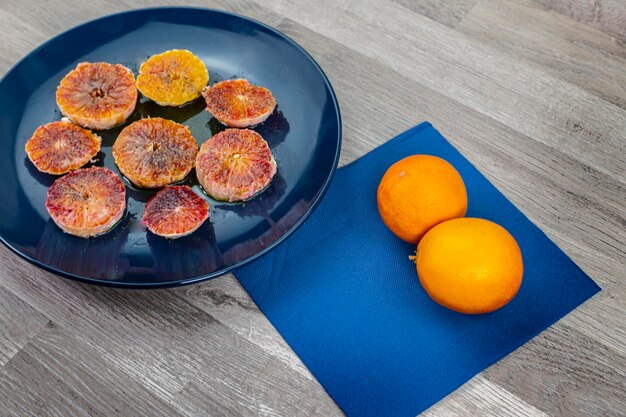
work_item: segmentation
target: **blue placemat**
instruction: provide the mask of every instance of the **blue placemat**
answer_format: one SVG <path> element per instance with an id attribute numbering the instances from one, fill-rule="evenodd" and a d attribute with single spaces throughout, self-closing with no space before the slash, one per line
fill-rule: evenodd
<path id="1" fill-rule="evenodd" d="M 423 123 L 381 146 L 350 165 L 338 170 L 326 195 L 314 213 L 296 232 L 269 254 L 236 271 L 236 276 L 263 312 L 348 416 L 377 416 L 412 417 L 444 397 L 465 382 L 539 333 L 601 289 L 486 179 L 428 123 Z M 408 259 L 415 247 L 399 240 L 384 226 L 377 211 L 376 188 L 388 166 L 407 156 L 420 153 L 435 155 L 446 159 L 461 173 L 467 187 L 469 202 L 467 216 L 486 218 L 504 226 L 518 241 L 523 255 L 525 270 L 520 291 L 510 304 L 493 313 L 473 316 L 452 312 L 431 301 L 420 285 L 414 266 Z"/>

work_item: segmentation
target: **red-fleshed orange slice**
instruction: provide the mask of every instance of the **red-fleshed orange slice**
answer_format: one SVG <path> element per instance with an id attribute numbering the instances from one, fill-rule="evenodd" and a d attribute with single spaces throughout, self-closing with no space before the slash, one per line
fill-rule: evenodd
<path id="1" fill-rule="evenodd" d="M 66 120 L 50 122 L 36 129 L 33 135 L 26 143 L 25 150 L 29 158 L 39 171 L 55 175 L 60 175 L 79 168 L 91 160 L 100 151 L 101 137 Z"/>
<path id="2" fill-rule="evenodd" d="M 207 84 L 209 80 L 208 70 L 203 62 L 189 50 L 170 50 L 151 57 L 141 65 L 137 79 L 137 87 L 142 94 L 162 106 L 180 106 L 199 97 L 203 89 Z"/>
<path id="3" fill-rule="evenodd" d="M 144 223 L 152 233 L 168 238 L 172 239 L 187 235 L 198 229 L 209 216 L 209 205 L 203 198 L 199 196 L 189 186 L 168 186 L 160 191 L 146 204 L 142 218 Z"/>
<path id="4" fill-rule="evenodd" d="M 243 128 L 256 125 L 265 121 L 274 110 L 276 106 L 276 101 L 271 92 L 266 88 L 250 84 L 246 79 L 237 79 L 235 80 L 227 80 L 219 82 L 211 87 L 206 87 L 202 93 L 207 104 L 207 110 L 212 114 L 221 122 L 230 127 Z"/>
<path id="5" fill-rule="evenodd" d="M 138 95 L 134 77 L 131 70 L 122 65 L 101 62 L 97 63 L 81 63 L 63 78 L 56 92 L 57 105 L 63 114 L 77 124 L 86 128 L 102 130 L 111 128 L 124 122 L 135 109 Z"/>
<path id="6" fill-rule="evenodd" d="M 53 221 L 66 233 L 85 238 L 99 235 L 108 231 L 122 218 L 126 205 L 126 192 L 122 181 L 119 176 L 109 169 L 102 167 L 90 167 L 73 171 L 55 181 L 47 192 L 46 207 Z"/>
<path id="7" fill-rule="evenodd" d="M 247 129 L 226 129 L 206 141 L 201 147 L 196 159 L 196 174 L 200 183 L 207 194 L 217 200 L 233 202 L 247 200 L 267 187 L 277 171 L 276 162 L 267 143 L 257 132 Z"/>
<path id="8" fill-rule="evenodd" d="M 136 186 L 146 188 L 159 188 L 183 180 L 189 173 L 193 167 L 195 158 L 198 151 L 198 145 L 187 127 L 172 121 L 161 118 L 148 118 L 134 122 L 122 130 L 112 148 L 112 153 L 116 163 L 123 175 Z"/>

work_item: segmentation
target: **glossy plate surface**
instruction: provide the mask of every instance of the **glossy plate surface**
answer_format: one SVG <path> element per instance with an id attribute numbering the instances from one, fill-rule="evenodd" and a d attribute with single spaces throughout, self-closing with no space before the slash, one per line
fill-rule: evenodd
<path id="1" fill-rule="evenodd" d="M 55 37 L 22 59 L 0 82 L 1 121 L 0 126 L 0 194 L 4 198 L 0 208 L 0 239 L 12 250 L 37 265 L 66 277 L 97 284 L 132 287 L 159 287 L 188 284 L 220 275 L 265 253 L 287 236 L 311 213 L 325 192 L 337 165 L 341 140 L 341 122 L 338 104 L 329 82 L 316 62 L 297 44 L 273 28 L 247 18 L 219 11 L 193 8 L 159 8 L 129 11 L 89 22 Z M 136 189 L 125 180 L 129 206 L 123 220 L 110 232 L 97 238 L 82 239 L 63 233 L 52 221 L 45 208 L 46 192 L 56 177 L 38 172 L 25 155 L 24 145 L 37 127 L 62 117 L 55 103 L 55 89 L 64 75 L 82 61 L 122 63 L 136 73 L 140 65 L 149 56 L 170 49 L 188 49 L 201 58 L 209 69 L 211 85 L 220 80 L 243 77 L 272 91 L 279 105 L 267 121 L 255 128 L 268 142 L 278 163 L 278 173 L 267 190 L 244 204 L 221 203 L 206 197 L 211 207 L 209 220 L 193 234 L 171 241 L 148 233 L 140 218 L 145 204 L 156 192 Z M 224 128 L 207 112 L 202 98 L 179 108 L 161 107 L 142 97 L 129 121 L 118 128 L 97 132 L 104 140 L 95 165 L 105 166 L 119 173 L 111 154 L 111 147 L 121 129 L 134 120 L 150 116 L 160 116 L 188 125 L 199 145 Z M 193 173 L 185 182 L 203 195 Z"/>

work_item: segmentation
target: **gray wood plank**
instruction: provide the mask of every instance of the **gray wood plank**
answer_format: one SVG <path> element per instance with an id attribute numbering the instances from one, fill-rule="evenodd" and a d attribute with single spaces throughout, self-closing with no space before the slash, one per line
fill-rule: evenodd
<path id="1" fill-rule="evenodd" d="M 283 0 L 271 5 L 295 21 L 371 58 L 383 61 L 394 70 L 418 82 L 492 118 L 535 140 L 539 141 L 614 177 L 622 182 L 626 181 L 626 167 L 613 156 L 626 153 L 626 111 L 584 91 L 575 85 L 556 79 L 518 59 L 512 59 L 496 49 L 483 44 L 394 3 L 381 4 L 375 0 L 361 2 L 362 7 L 351 8 L 351 0 L 334 1 L 322 0 L 313 4 L 300 4 L 293 0 Z"/>
<path id="2" fill-rule="evenodd" d="M 266 409 L 281 415 L 336 415 L 341 412 L 315 380 L 302 374 L 258 346 L 246 340 L 205 312 L 199 309 L 169 290 L 132 291 L 91 286 L 59 279 L 46 271 L 36 270 L 30 275 L 21 274 L 19 266 L 14 274 L 0 283 L 38 310 L 46 311 L 50 318 L 79 342 L 75 351 L 68 345 L 69 355 L 81 355 L 80 345 L 87 345 L 107 363 L 113 364 L 159 398 L 191 415 L 205 415 L 207 406 L 219 404 L 220 408 L 236 415 L 255 415 Z M 194 387 L 200 387 L 212 397 L 207 401 L 185 394 L 193 391 Z M 8 264 L 26 264 L 20 259 L 12 257 L 0 266 L 0 275 L 8 275 L 3 269 Z"/>
<path id="3" fill-rule="evenodd" d="M 118 1 L 95 0 L 92 2 L 82 2 L 75 0 L 65 0 L 62 2 L 41 2 L 34 0 L 25 0 L 21 2 L 15 2 L 7 0 L 2 0 L 2 8 L 3 14 L 11 14 L 13 23 L 26 22 L 48 38 L 73 27 L 74 26 L 104 15 L 127 9 L 125 5 Z"/>
<path id="4" fill-rule="evenodd" d="M 47 317 L 21 300 L 5 289 L 0 286 L 0 369 L 34 337 L 51 323 Z"/>
<path id="5" fill-rule="evenodd" d="M 15 16 L 7 11 L 3 10 L 0 14 L 0 25 L 10 31 L 10 36 L 4 37 L 0 44 L 0 49 L 2 52 L 0 55 L 0 72 L 3 74 L 28 52 L 47 39 L 48 35 L 44 32 L 40 31 L 25 21 Z"/>
<path id="6" fill-rule="evenodd" d="M 224 1 L 220 0 L 203 0 L 200 2 L 192 0 L 168 0 L 166 5 L 179 6 L 186 6 L 210 8 L 227 11 L 243 15 L 255 19 L 272 26 L 276 26 L 284 17 L 281 13 L 276 12 L 267 6 L 266 2 L 256 2 L 252 0 L 228 0 Z M 141 7 L 158 7 L 164 5 L 163 1 L 159 0 L 140 0 Z M 131 0 L 116 0 L 125 4 L 130 8 L 138 7 L 138 2 Z"/>
<path id="7" fill-rule="evenodd" d="M 544 417 L 548 415 L 522 400 L 500 386 L 479 375 L 469 381 L 442 401 L 434 405 L 423 413 L 423 417 L 463 417 L 470 416 L 493 417 L 511 416 L 526 417 Z"/>
<path id="8" fill-rule="evenodd" d="M 620 40 L 626 43 L 626 3 L 621 0 L 596 0 L 592 1 L 582 0 L 533 0 L 545 7 L 558 12 L 610 34 Z"/>
<path id="9" fill-rule="evenodd" d="M 425 16 L 433 20 L 450 27 L 456 27 L 469 11 L 474 7 L 478 0 L 461 0 L 449 1 L 427 0 L 416 1 L 414 0 L 392 0 L 395 2 L 415 12 Z"/>
<path id="10" fill-rule="evenodd" d="M 579 331 L 587 337 L 591 339 L 599 342 L 626 357 L 626 286 L 620 285 L 611 287 L 594 296 L 591 300 L 587 301 L 583 307 L 576 310 L 564 318 L 561 323 Z"/>
<path id="11" fill-rule="evenodd" d="M 579 416 L 623 416 L 626 409 L 626 357 L 581 334 L 577 330 L 564 325 L 552 327 L 520 348 L 512 355 L 484 372 L 487 378 L 510 391 L 523 400 L 552 415 Z"/>
<path id="12" fill-rule="evenodd" d="M 2 415 L 73 416 L 83 416 L 87 417 L 143 415 L 176 417 L 182 414 L 146 389 L 111 363 L 104 362 L 99 354 L 89 345 L 78 341 L 62 328 L 52 325 L 38 335 L 5 365 L 0 373 L 0 407 Z"/>
<path id="13" fill-rule="evenodd" d="M 481 0 L 464 18 L 458 26 L 458 30 L 469 35 L 514 57 L 519 57 L 537 64 L 539 68 L 552 76 L 574 84 L 626 110 L 626 48 L 609 35 L 583 24 L 574 23 L 567 17 L 547 11 L 531 1 L 523 1 Z M 572 123 L 570 129 L 578 129 Z"/>
<path id="14" fill-rule="evenodd" d="M 257 345 L 273 356 L 277 357 L 307 378 L 312 378 L 309 371 L 277 332 L 269 321 L 261 312 L 250 298 L 241 285 L 231 273 L 217 280 L 213 280 L 203 284 L 173 290 L 182 298 L 206 312 L 236 332 L 240 336 Z"/>

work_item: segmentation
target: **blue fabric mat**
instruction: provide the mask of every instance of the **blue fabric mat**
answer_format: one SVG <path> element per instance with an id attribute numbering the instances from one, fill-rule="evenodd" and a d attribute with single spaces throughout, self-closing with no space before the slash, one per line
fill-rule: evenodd
<path id="1" fill-rule="evenodd" d="M 423 123 L 381 146 L 348 166 L 338 170 L 326 195 L 314 213 L 292 236 L 267 255 L 237 270 L 235 274 L 259 307 L 332 397 L 348 416 L 377 416 L 412 417 L 438 401 L 478 373 L 517 348 L 598 292 L 600 288 L 486 179 L 428 123 Z M 413 263 L 407 259 L 415 248 L 397 238 L 384 226 L 377 211 L 376 189 L 387 167 L 404 157 L 422 153 L 445 158 L 459 171 L 467 187 L 469 202 L 467 216 L 489 219 L 505 227 L 518 241 L 523 255 L 525 271 L 520 291 L 511 303 L 496 312 L 482 315 L 463 315 L 446 309 L 433 302 L 420 286 Z"/>

